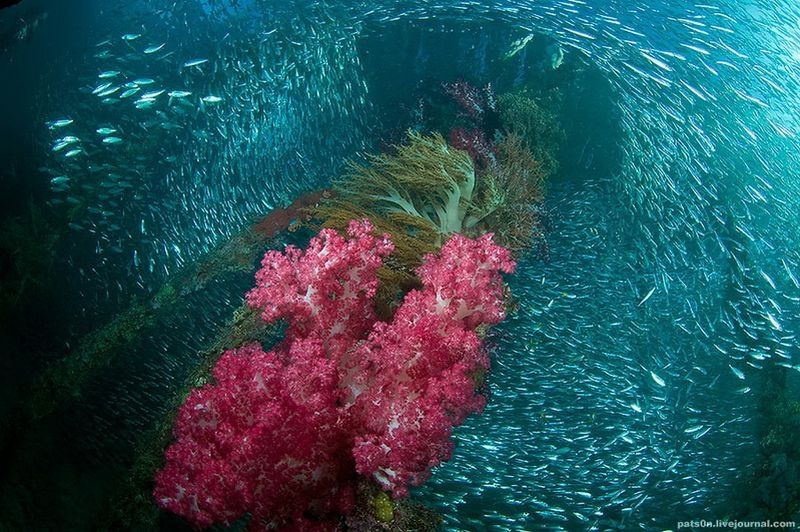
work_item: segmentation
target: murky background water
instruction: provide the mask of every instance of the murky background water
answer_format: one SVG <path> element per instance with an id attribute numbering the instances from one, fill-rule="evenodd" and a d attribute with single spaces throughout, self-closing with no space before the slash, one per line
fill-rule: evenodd
<path id="1" fill-rule="evenodd" d="M 4 315 L 3 429 L 7 460 L 2 512 L 14 528 L 29 522 L 46 501 L 43 527 L 90 523 L 105 489 L 130 462 L 138 434 L 164 415 L 167 400 L 196 362 L 194 358 L 238 305 L 251 277 L 242 273 L 226 276 L 187 298 L 194 313 L 175 316 L 159 329 L 135 337 L 48 421 L 21 429 L 14 414 L 41 368 L 66 355 L 79 337 L 159 288 L 165 280 L 241 230 L 250 220 L 336 177 L 346 159 L 395 139 L 426 87 L 461 78 L 507 91 L 526 84 L 549 96 L 566 135 L 558 172 L 548 184 L 549 262 L 531 256 L 510 280 L 520 311 L 495 330 L 492 398 L 486 412 L 459 428 L 457 453 L 417 494 L 436 508 L 453 529 L 609 528 L 669 528 L 682 519 L 732 516 L 787 517 L 797 510 L 797 448 L 784 449 L 784 462 L 769 474 L 790 513 L 773 516 L 753 500 L 741 504 L 736 486 L 764 457 L 765 393 L 797 398 L 800 293 L 798 121 L 800 116 L 800 9 L 792 2 L 442 2 L 336 3 L 218 2 L 30 2 L 0 13 L 5 30 L 0 61 L 2 132 L 2 206 L 10 216 L 21 216 L 39 230 L 16 238 L 57 250 L 57 261 L 36 248 L 25 256 L 31 272 L 22 312 Z M 514 41 L 535 32 L 537 39 L 509 60 L 501 59 Z M 551 53 L 561 49 L 564 62 L 555 70 L 548 63 Z M 87 494 L 79 498 L 64 487 L 77 485 Z M 8 265 L 7 280 L 23 278 Z"/>

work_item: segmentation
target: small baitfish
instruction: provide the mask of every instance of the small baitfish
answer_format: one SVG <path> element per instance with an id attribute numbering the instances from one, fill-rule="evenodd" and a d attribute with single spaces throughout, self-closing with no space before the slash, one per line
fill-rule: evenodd
<path id="1" fill-rule="evenodd" d="M 195 58 L 197 59 L 192 59 L 184 63 L 182 67 L 187 68 L 199 66 L 209 61 L 207 60 L 209 59 L 201 58 Z"/>
<path id="2" fill-rule="evenodd" d="M 166 42 L 159 45 L 156 45 L 145 48 L 144 51 L 145 54 L 151 54 L 157 52 L 163 48 L 166 44 Z"/>

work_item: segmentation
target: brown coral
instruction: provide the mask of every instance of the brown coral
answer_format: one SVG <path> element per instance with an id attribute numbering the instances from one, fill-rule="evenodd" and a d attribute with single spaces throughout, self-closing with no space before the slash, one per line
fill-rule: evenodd
<path id="1" fill-rule="evenodd" d="M 513 132 L 496 145 L 497 155 L 497 163 L 480 182 L 493 189 L 499 196 L 495 198 L 496 206 L 485 218 L 481 225 L 485 230 L 495 232 L 497 242 L 517 252 L 529 249 L 534 244 L 542 246 L 544 237 L 542 214 L 542 203 L 544 198 L 545 176 L 541 162 L 535 158 L 521 137 Z"/>
<path id="2" fill-rule="evenodd" d="M 545 177 L 552 175 L 558 168 L 556 154 L 565 137 L 565 133 L 556 120 L 554 115 L 541 106 L 531 97 L 521 91 L 519 92 L 502 94 L 498 99 L 498 112 L 506 130 L 519 136 L 524 142 L 534 158 L 541 163 L 541 171 Z"/>

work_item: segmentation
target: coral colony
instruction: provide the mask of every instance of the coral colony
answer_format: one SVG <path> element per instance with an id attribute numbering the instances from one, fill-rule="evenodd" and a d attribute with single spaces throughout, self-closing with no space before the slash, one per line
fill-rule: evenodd
<path id="1" fill-rule="evenodd" d="M 481 90 L 463 81 L 443 84 L 444 92 L 453 98 L 459 105 L 464 113 L 472 119 L 476 124 L 475 128 L 456 127 L 452 128 L 449 135 L 449 144 L 457 149 L 467 151 L 475 163 L 483 168 L 493 166 L 496 162 L 496 154 L 491 142 L 487 139 L 485 130 L 490 129 L 487 125 L 489 114 L 497 114 L 497 103 L 490 83 Z"/>
<path id="2" fill-rule="evenodd" d="M 334 184 L 334 193 L 306 211 L 321 229 L 304 250 L 294 247 L 266 253 L 246 302 L 269 324 L 279 320 L 287 324 L 284 339 L 268 352 L 255 342 L 225 352 L 214 367 L 213 382 L 191 392 L 177 415 L 173 444 L 167 449 L 165 466 L 156 474 L 154 495 L 158 504 L 201 528 L 217 523 L 229 524 L 249 514 L 249 529 L 331 529 L 358 511 L 360 496 L 368 490 L 377 518 L 393 513 L 389 496 L 399 500 L 428 479 L 433 467 L 449 459 L 453 450 L 452 429 L 485 406 L 484 381 L 490 362 L 482 341 L 486 328 L 505 319 L 506 292 L 501 274 L 514 271 L 513 254 L 543 240 L 539 210 L 545 174 L 526 140 L 542 131 L 540 113 L 523 97 L 515 98 L 533 110 L 523 124 L 495 122 L 501 114 L 490 86 L 480 89 L 458 82 L 441 86 L 459 108 L 463 125 L 450 129 L 450 143 L 440 134 L 409 133 L 406 142 L 386 153 L 370 156 L 365 165 L 351 164 L 350 172 Z"/>
<path id="3" fill-rule="evenodd" d="M 388 235 L 378 236 L 367 220 L 350 222 L 346 237 L 331 229 L 323 229 L 304 250 L 289 246 L 284 253 L 268 251 L 247 300 L 269 322 L 282 319 L 289 323 L 284 341 L 267 353 L 256 343 L 224 353 L 214 369 L 214 383 L 192 391 L 181 408 L 174 432 L 176 439 L 166 452 L 166 465 L 156 476 L 155 496 L 160 506 L 181 515 L 197 527 L 231 522 L 249 513 L 252 530 L 276 525 L 307 529 L 311 526 L 334 527 L 339 516 L 354 509 L 356 482 L 367 477 L 395 497 L 405 496 L 409 486 L 422 484 L 429 476 L 431 468 L 451 457 L 451 429 L 485 405 L 480 383 L 490 364 L 477 329 L 504 319 L 504 287 L 501 275 L 515 269 L 509 250 L 495 244 L 490 233 L 473 239 L 454 233 L 436 254 L 427 254 L 417 272 L 422 287 L 408 292 L 390 321 L 378 321 L 372 305 L 378 286 L 377 271 L 394 247 Z"/>

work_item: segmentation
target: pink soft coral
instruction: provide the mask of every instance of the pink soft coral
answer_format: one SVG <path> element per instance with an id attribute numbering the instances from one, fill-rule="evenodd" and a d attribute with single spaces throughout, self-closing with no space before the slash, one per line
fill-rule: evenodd
<path id="1" fill-rule="evenodd" d="M 408 486 L 423 483 L 434 466 L 449 457 L 452 450 L 451 430 L 469 414 L 481 410 L 485 401 L 475 382 L 490 364 L 474 328 L 500 321 L 504 318 L 502 272 L 511 272 L 514 266 L 508 251 L 494 244 L 489 235 L 473 240 L 455 234 L 443 247 L 440 255 L 428 255 L 418 273 L 425 287 L 409 293 L 390 323 L 377 322 L 371 308 L 382 258 L 393 250 L 388 238 L 372 236 L 373 227 L 367 222 L 352 222 L 348 240 L 328 229 L 312 240 L 305 252 L 290 247 L 285 254 L 268 252 L 247 300 L 269 321 L 285 317 L 289 323 L 286 340 L 268 354 L 255 344 L 223 353 L 214 370 L 215 383 L 193 391 L 180 410 L 175 429 L 176 442 L 166 452 L 166 466 L 156 476 L 155 496 L 160 506 L 182 515 L 199 528 L 216 522 L 229 523 L 249 511 L 251 528 L 270 525 L 296 526 L 310 517 L 322 519 L 350 511 L 357 474 L 371 476 L 397 496 L 406 495 Z"/>
<path id="2" fill-rule="evenodd" d="M 263 519 L 287 521 L 312 509 L 320 515 L 343 510 L 337 504 L 352 498 L 352 459 L 345 444 L 349 439 L 340 422 L 340 412 L 331 407 L 337 399 L 336 370 L 326 361 L 320 340 L 294 341 L 284 364 L 274 352 L 265 353 L 257 343 L 226 352 L 213 370 L 216 383 L 193 391 L 180 410 L 175 429 L 176 442 L 166 451 L 167 465 L 157 474 L 155 496 L 159 505 L 185 517 L 199 528 L 216 522 L 229 523 L 248 512 L 253 515 L 251 523 L 255 528 Z"/>
<path id="3" fill-rule="evenodd" d="M 478 325 L 499 323 L 504 317 L 502 272 L 510 273 L 514 267 L 509 251 L 492 243 L 491 234 L 474 240 L 455 234 L 443 247 L 439 256 L 429 255 L 417 272 L 424 285 L 423 290 L 409 292 L 390 324 L 377 324 L 367 343 L 358 348 L 354 358 L 362 363 L 361 386 L 365 391 L 357 397 L 355 410 L 362 432 L 357 438 L 354 453 L 358 472 L 372 477 L 397 496 L 406 495 L 408 485 L 419 485 L 427 479 L 432 467 L 449 458 L 452 450 L 451 429 L 462 422 L 468 414 L 482 411 L 485 400 L 476 387 L 476 381 L 489 367 L 488 357 L 481 348 L 481 341 L 474 330 Z"/>
<path id="4" fill-rule="evenodd" d="M 248 304 L 261 309 L 263 317 L 268 323 L 280 318 L 289 318 L 290 326 L 286 338 L 315 336 L 322 339 L 335 357 L 339 356 L 357 339 L 362 338 L 375 320 L 372 302 L 378 283 L 376 273 L 384 258 L 395 249 L 386 234 L 380 238 L 371 235 L 373 227 L 367 220 L 360 222 L 352 221 L 348 229 L 349 241 L 331 229 L 323 229 L 309 244 L 305 251 L 289 245 L 284 254 L 276 251 L 267 252 L 256 275 L 256 286 L 247 295 Z"/>

